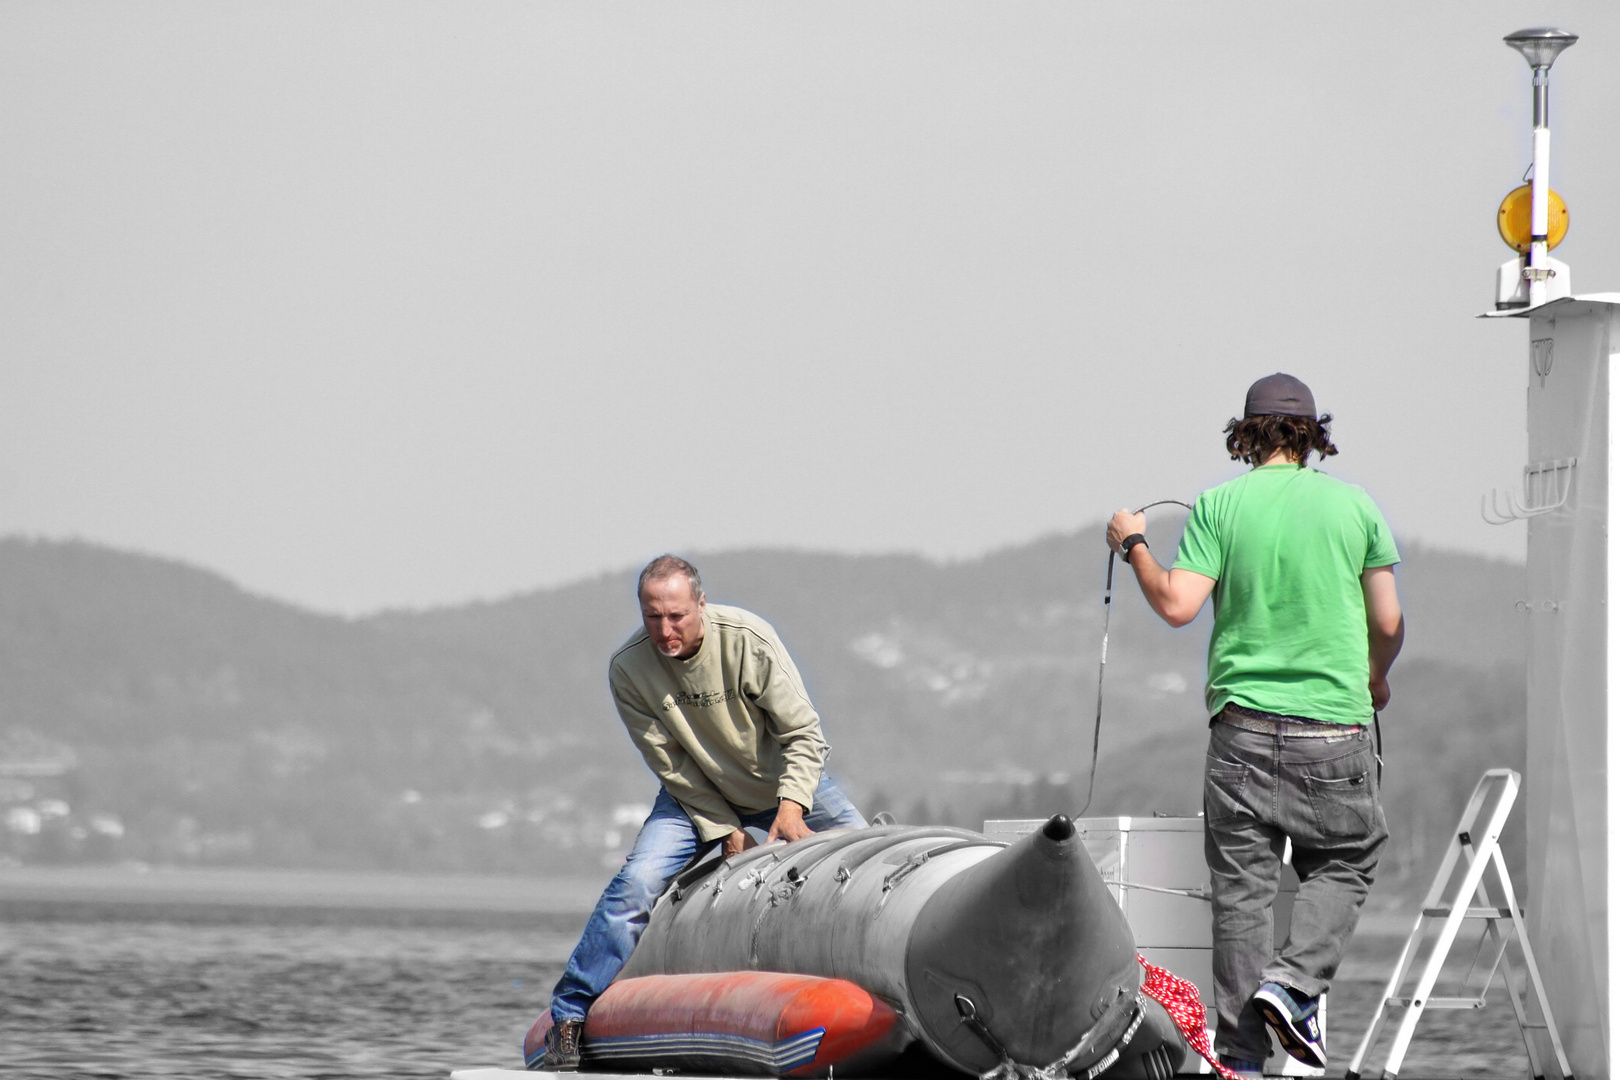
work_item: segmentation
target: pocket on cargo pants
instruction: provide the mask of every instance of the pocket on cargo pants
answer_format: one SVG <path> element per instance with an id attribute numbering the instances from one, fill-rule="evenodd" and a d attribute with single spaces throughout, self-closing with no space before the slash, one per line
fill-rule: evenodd
<path id="1" fill-rule="evenodd" d="M 1204 785 L 1204 806 L 1206 823 L 1215 824 L 1256 816 L 1269 801 L 1270 773 L 1270 756 L 1274 753 L 1271 737 L 1212 723 L 1206 753 Z"/>
<path id="2" fill-rule="evenodd" d="M 1370 746 L 1363 744 L 1351 752 L 1335 758 L 1313 762 L 1301 768 L 1303 788 L 1320 836 L 1327 840 L 1364 837 L 1380 829 L 1381 815 L 1373 771 L 1374 761 Z"/>
<path id="3" fill-rule="evenodd" d="M 1246 765 L 1236 764 L 1211 757 L 1206 759 L 1204 794 L 1204 807 L 1206 822 L 1218 823 L 1235 819 L 1247 813 L 1244 807 L 1243 798 L 1250 770 Z"/>

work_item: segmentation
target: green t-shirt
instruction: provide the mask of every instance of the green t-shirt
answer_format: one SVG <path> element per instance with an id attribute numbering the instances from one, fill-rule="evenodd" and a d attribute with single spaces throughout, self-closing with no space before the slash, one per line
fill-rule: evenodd
<path id="1" fill-rule="evenodd" d="M 1260 467 L 1200 495 L 1186 526 L 1174 566 L 1213 578 L 1215 621 L 1209 648 L 1206 706 L 1212 716 L 1230 702 L 1268 712 L 1344 724 L 1364 724 L 1372 718 L 1366 612 L 1360 577 L 1365 568 L 1393 565 L 1400 560 L 1387 523 L 1364 490 L 1312 469 L 1286 464 Z"/>

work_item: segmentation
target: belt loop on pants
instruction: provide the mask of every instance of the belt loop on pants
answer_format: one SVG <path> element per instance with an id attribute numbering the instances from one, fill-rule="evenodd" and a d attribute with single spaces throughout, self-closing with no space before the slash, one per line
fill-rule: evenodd
<path id="1" fill-rule="evenodd" d="M 1334 738 L 1347 736 L 1365 731 L 1365 725 L 1342 724 L 1276 715 L 1229 703 L 1212 720 L 1241 730 L 1290 737 Z"/>

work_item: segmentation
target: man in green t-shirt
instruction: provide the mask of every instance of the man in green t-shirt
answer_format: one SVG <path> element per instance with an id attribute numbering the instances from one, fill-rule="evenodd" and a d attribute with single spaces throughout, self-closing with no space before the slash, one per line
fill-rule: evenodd
<path id="1" fill-rule="evenodd" d="M 1218 1053 L 1238 1073 L 1257 1077 L 1269 1051 L 1268 1024 L 1290 1055 L 1324 1069 L 1327 1058 L 1319 1006 L 1356 923 L 1387 834 L 1368 724 L 1389 701 L 1388 673 L 1405 635 L 1392 567 L 1400 560 L 1387 524 L 1365 491 L 1305 466 L 1312 450 L 1322 457 L 1337 454 L 1307 386 L 1281 372 L 1259 380 L 1249 389 L 1243 418 L 1226 426 L 1228 453 L 1253 467 L 1248 473 L 1201 494 L 1191 512 L 1173 568 L 1160 566 L 1147 546 L 1144 515 L 1119 510 L 1107 525 L 1107 543 L 1129 563 L 1151 608 L 1174 627 L 1190 623 L 1213 593 L 1215 618 L 1208 654 L 1207 711 L 1211 717 L 1204 792 L 1206 857 L 1211 875 Z M 1272 913 L 1285 841 L 1292 841 L 1291 862 L 1300 879 L 1287 939 L 1274 954 Z"/>

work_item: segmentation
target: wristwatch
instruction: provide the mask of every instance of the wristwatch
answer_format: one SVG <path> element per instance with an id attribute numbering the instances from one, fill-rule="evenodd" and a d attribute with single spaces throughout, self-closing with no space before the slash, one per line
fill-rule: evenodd
<path id="1" fill-rule="evenodd" d="M 1120 548 L 1120 556 L 1128 565 L 1130 561 L 1130 555 L 1134 547 L 1138 545 L 1147 546 L 1147 541 L 1145 535 L 1140 533 L 1135 533 L 1127 536 L 1122 540 Z"/>

